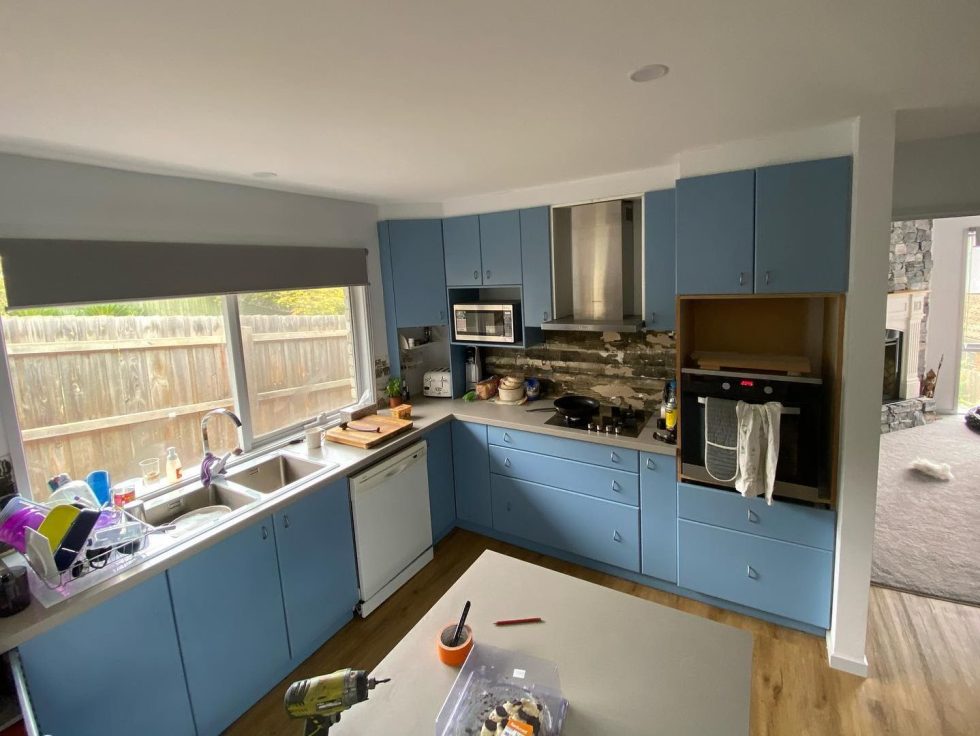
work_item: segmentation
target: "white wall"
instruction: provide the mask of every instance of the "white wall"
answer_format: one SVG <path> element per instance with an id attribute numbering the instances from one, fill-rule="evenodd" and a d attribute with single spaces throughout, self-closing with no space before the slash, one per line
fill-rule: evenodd
<path id="1" fill-rule="evenodd" d="M 866 640 L 880 432 L 880 391 L 883 348 L 882 334 L 885 323 L 894 154 L 895 115 L 882 113 L 862 116 L 854 124 L 854 161 L 849 288 L 845 319 L 845 353 L 842 387 L 842 422 L 837 529 L 831 628 L 826 639 L 831 665 L 860 675 L 867 675 Z"/>
<path id="2" fill-rule="evenodd" d="M 0 154 L 0 237 L 96 239 L 354 247 L 368 248 L 370 286 L 368 291 L 373 351 L 376 357 L 387 357 L 376 222 L 378 208 L 374 205 L 201 180 L 129 172 L 93 166 Z M 6 441 L 0 436 L 0 454 L 7 454 Z M 0 403 L 0 411 L 9 411 L 11 406 Z M 174 294 L 181 294 L 176 284 Z"/>
<path id="3" fill-rule="evenodd" d="M 936 368 L 941 357 L 945 356 L 936 387 L 936 410 L 942 413 L 956 413 L 956 388 L 958 380 L 966 269 L 966 229 L 980 226 L 980 216 L 966 217 L 936 219 L 933 223 L 932 240 L 933 268 L 931 275 L 926 360 L 927 367 Z"/>
<path id="4" fill-rule="evenodd" d="M 980 133 L 945 138 L 903 142 L 896 145 L 894 171 L 893 220 L 900 220 L 973 215 L 980 214 Z"/>

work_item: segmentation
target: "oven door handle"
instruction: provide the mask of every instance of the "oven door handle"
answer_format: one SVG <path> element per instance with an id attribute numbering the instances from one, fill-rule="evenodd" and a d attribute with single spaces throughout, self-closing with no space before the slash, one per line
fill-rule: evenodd
<path id="1" fill-rule="evenodd" d="M 797 407 L 790 407 L 782 406 L 780 413 L 784 415 L 799 415 L 801 410 Z M 704 405 L 706 402 L 706 398 L 699 396 L 697 400 L 699 404 Z"/>

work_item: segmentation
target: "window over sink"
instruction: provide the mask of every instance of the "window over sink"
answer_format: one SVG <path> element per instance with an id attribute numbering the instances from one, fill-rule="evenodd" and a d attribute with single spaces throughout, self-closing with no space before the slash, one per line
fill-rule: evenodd
<path id="1" fill-rule="evenodd" d="M 15 417 L 3 416 L 7 438 L 22 440 L 10 448 L 20 492 L 43 501 L 50 493 L 47 480 L 61 472 L 82 480 L 93 470 L 108 469 L 112 483 L 141 475 L 140 461 L 158 458 L 162 486 L 166 484 L 167 447 L 175 447 L 187 475 L 195 476 L 202 457 L 200 420 L 208 411 L 221 407 L 232 409 L 243 419 L 242 438 L 246 450 L 284 436 L 323 412 L 335 413 L 374 388 L 370 378 L 363 287 L 336 287 L 7 311 L 4 284 L 0 273 L 3 342 Z M 215 452 L 240 444 L 231 422 L 213 421 L 208 428 Z"/>

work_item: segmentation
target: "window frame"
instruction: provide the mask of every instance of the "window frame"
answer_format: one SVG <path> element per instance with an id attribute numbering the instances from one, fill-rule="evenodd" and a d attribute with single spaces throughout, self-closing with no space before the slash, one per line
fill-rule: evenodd
<path id="1" fill-rule="evenodd" d="M 297 434 L 316 417 L 310 417 L 302 421 L 259 436 L 254 435 L 249 401 L 247 372 L 245 366 L 240 313 L 237 293 L 221 295 L 226 344 L 235 414 L 241 419 L 242 456 L 229 463 L 230 466 L 272 450 Z M 362 285 L 321 288 L 344 288 L 348 289 L 353 349 L 354 370 L 353 376 L 358 397 L 350 406 L 376 403 L 377 397 L 367 287 Z M 0 324 L 0 429 L 9 453 L 19 494 L 33 500 L 35 490 L 30 487 L 28 468 L 15 401 L 4 332 Z M 147 498 L 178 488 L 199 482 L 198 473 L 187 473 L 179 483 L 163 485 L 147 494 Z M 328 425 L 338 424 L 342 408 L 328 413 Z M 0 314 L 1 324 L 5 315 Z"/>

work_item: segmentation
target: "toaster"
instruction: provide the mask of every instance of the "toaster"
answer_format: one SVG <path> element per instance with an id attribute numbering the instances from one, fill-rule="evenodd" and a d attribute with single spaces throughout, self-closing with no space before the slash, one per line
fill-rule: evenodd
<path id="1" fill-rule="evenodd" d="M 452 384 L 450 371 L 447 367 L 442 369 L 424 372 L 423 381 L 423 395 L 430 397 L 451 397 L 452 393 Z"/>

